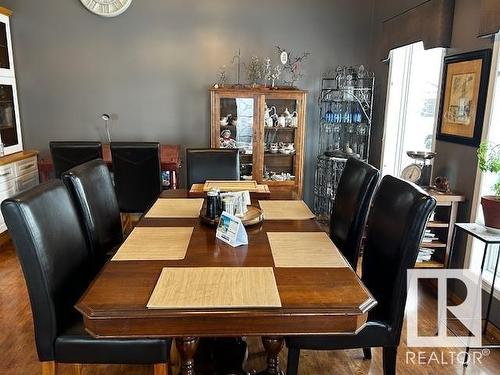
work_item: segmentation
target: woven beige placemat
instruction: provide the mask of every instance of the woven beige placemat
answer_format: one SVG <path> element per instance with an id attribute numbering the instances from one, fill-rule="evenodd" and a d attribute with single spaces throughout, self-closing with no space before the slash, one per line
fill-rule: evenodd
<path id="1" fill-rule="evenodd" d="M 147 305 L 151 309 L 218 308 L 244 308 L 259 307 L 263 308 L 282 307 L 272 267 L 215 267 L 183 268 L 163 268 L 160 276 Z"/>
<path id="2" fill-rule="evenodd" d="M 322 232 L 268 232 L 267 234 L 269 241 L 275 266 L 284 268 L 288 267 L 297 268 L 335 268 L 350 267 L 326 233 Z"/>
<path id="3" fill-rule="evenodd" d="M 189 199 L 181 198 L 171 199 L 159 198 L 145 215 L 146 218 L 198 218 L 204 201 L 203 198 Z"/>
<path id="4" fill-rule="evenodd" d="M 211 189 L 216 188 L 222 191 L 242 191 L 247 190 L 252 192 L 257 190 L 257 182 L 253 180 L 245 181 L 246 180 L 241 181 L 207 180 L 204 185 L 204 192 L 208 191 Z"/>
<path id="5" fill-rule="evenodd" d="M 271 193 L 267 184 L 257 184 L 254 189 L 253 185 L 249 191 L 256 193 Z M 189 193 L 197 194 L 201 194 L 206 192 L 205 189 L 205 184 L 193 184 L 190 189 Z M 241 190 L 240 186 L 237 190 Z"/>
<path id="6" fill-rule="evenodd" d="M 111 261 L 138 260 L 181 260 L 185 258 L 187 250 L 194 227 L 136 227 L 131 233 L 120 247 Z"/>
<path id="7" fill-rule="evenodd" d="M 304 220 L 314 218 L 315 216 L 306 204 L 301 200 L 259 200 L 259 204 L 263 212 L 265 220 Z"/>

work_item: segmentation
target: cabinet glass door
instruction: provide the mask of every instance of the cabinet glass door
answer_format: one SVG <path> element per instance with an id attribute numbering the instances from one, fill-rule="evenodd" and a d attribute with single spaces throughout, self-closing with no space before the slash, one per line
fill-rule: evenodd
<path id="1" fill-rule="evenodd" d="M 237 148 L 240 152 L 240 171 L 241 179 L 252 179 L 253 169 L 254 126 L 255 106 L 255 101 L 253 97 L 238 97 L 232 98 L 220 97 L 219 114 L 220 121 L 219 126 L 220 133 L 219 142 L 219 148 Z"/>
<path id="2" fill-rule="evenodd" d="M 300 124 L 298 110 L 298 103 L 296 99 L 284 99 L 266 95 L 264 109 L 264 126 L 263 149 L 264 153 L 263 164 L 263 181 L 280 183 L 293 182 L 296 176 L 297 158 L 297 141 Z"/>
<path id="3" fill-rule="evenodd" d="M 8 17 L 0 13 L 0 76 L 7 77 L 13 77 L 14 75 L 11 40 L 10 39 L 10 34 L 9 17 Z"/>
<path id="4" fill-rule="evenodd" d="M 7 32 L 7 25 L 4 23 L 0 22 L 0 69 L 9 69 L 11 68 L 10 63 L 9 50 Z"/>
<path id="5" fill-rule="evenodd" d="M 16 89 L 12 79 L 8 78 L 0 79 L 0 140 L 3 144 L 5 153 L 7 154 L 23 150 L 22 149 L 22 144 L 21 139 Z"/>

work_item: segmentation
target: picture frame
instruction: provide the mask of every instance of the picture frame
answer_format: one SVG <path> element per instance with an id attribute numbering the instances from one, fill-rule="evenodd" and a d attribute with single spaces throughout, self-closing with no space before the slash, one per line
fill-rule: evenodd
<path id="1" fill-rule="evenodd" d="M 441 88 L 441 92 L 436 139 L 449 142 L 478 147 L 480 143 L 484 118 L 491 64 L 492 49 L 484 49 L 445 57 Z"/>

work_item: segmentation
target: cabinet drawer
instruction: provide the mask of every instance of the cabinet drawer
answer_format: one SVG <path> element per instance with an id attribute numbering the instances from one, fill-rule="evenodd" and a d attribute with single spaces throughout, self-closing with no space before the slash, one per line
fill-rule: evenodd
<path id="1" fill-rule="evenodd" d="M 37 171 L 37 159 L 36 157 L 32 157 L 22 160 L 21 160 L 15 163 L 15 171 L 16 177 L 17 177 Z"/>
<path id="2" fill-rule="evenodd" d="M 0 182 L 0 194 L 1 194 L 6 191 L 12 191 L 13 188 L 15 192 L 16 187 L 17 187 L 15 179 L 11 179 L 6 181 Z"/>
<path id="3" fill-rule="evenodd" d="M 0 203 L 4 200 L 13 196 L 17 193 L 16 186 L 14 185 L 8 189 L 0 192 Z"/>
<path id="4" fill-rule="evenodd" d="M 4 200 L 13 196 L 17 193 L 15 181 L 17 180 L 13 179 L 12 179 L 6 183 L 9 187 L 5 190 L 0 191 L 0 203 Z M 3 216 L 0 211 L 0 233 L 6 230 L 5 223 Z M 7 185 L 3 184 L 1 185 L 5 186 Z"/>
<path id="5" fill-rule="evenodd" d="M 19 177 L 16 179 L 17 185 L 17 191 L 20 192 L 31 188 L 39 184 L 39 180 L 38 171 L 35 170 L 35 171 L 24 175 Z"/>
<path id="6" fill-rule="evenodd" d="M 15 163 L 10 163 L 12 164 L 8 164 L 0 166 L 0 184 L 5 181 L 7 181 L 15 177 Z"/>

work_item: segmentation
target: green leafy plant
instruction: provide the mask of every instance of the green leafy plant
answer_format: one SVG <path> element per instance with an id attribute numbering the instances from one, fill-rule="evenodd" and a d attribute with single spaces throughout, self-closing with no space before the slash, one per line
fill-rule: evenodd
<path id="1" fill-rule="evenodd" d="M 477 153 L 478 157 L 479 167 L 482 172 L 487 172 L 499 175 L 499 180 L 493 187 L 496 196 L 500 198 L 500 144 L 495 144 L 488 142 L 482 142 L 479 147 Z"/>

